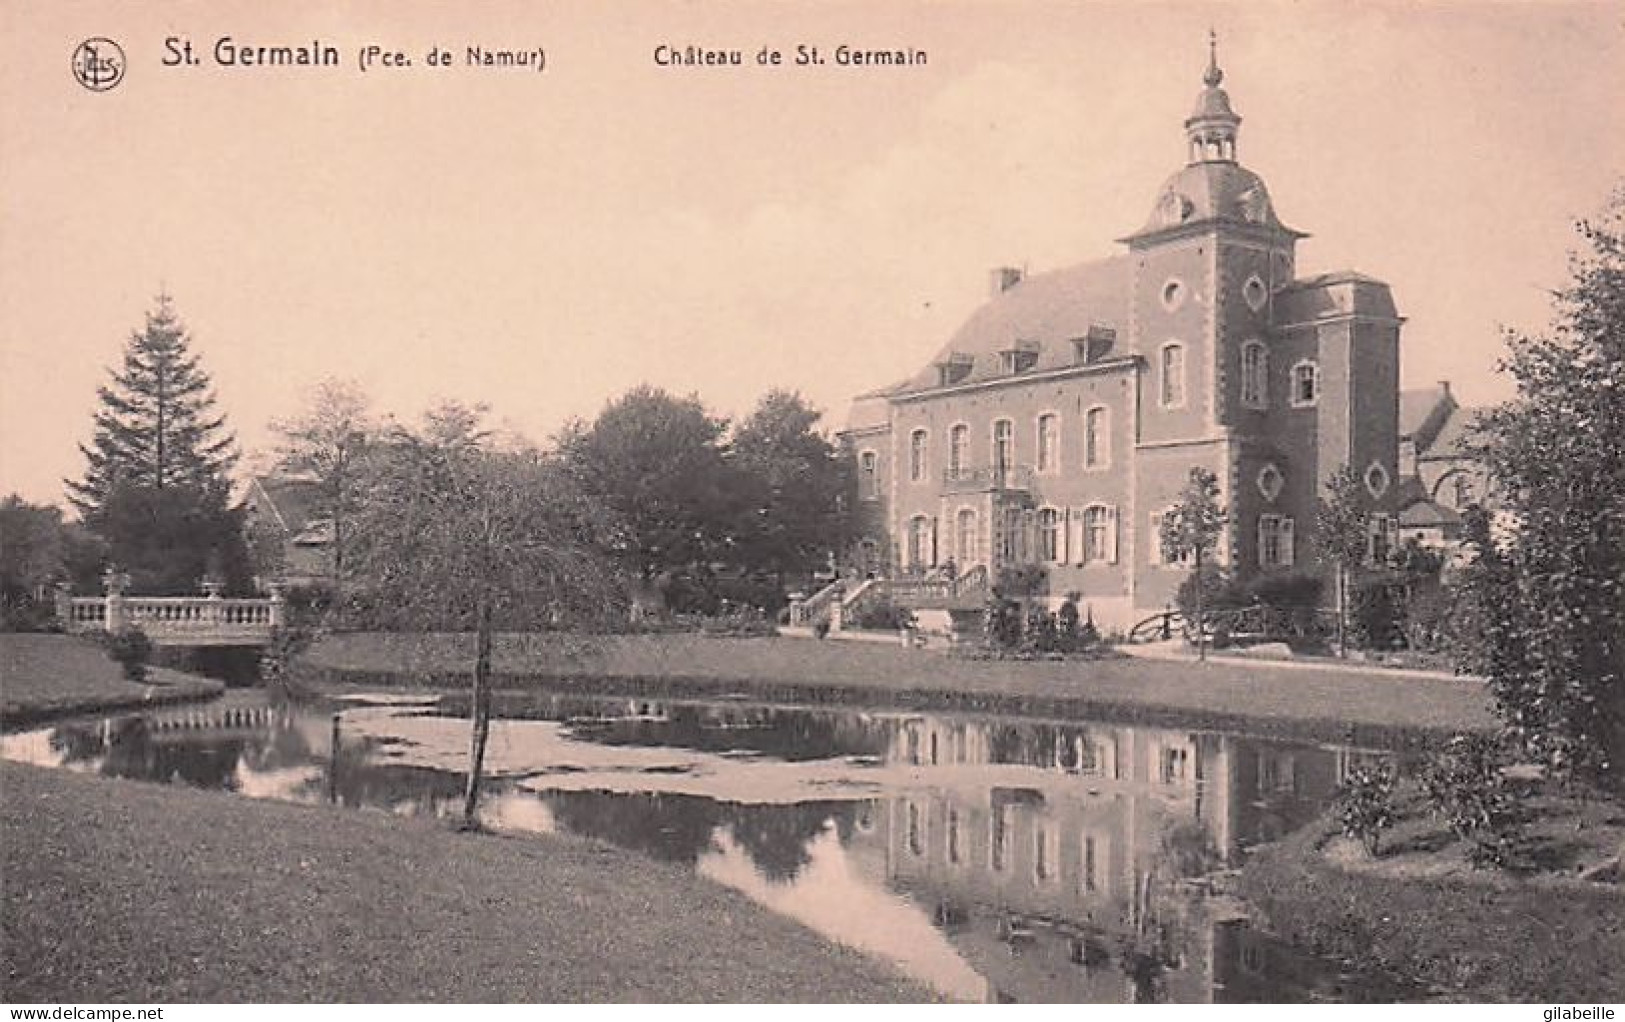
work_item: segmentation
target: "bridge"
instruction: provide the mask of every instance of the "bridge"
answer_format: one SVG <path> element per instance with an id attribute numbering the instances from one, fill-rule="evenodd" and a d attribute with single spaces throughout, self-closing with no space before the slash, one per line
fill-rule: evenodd
<path id="1" fill-rule="evenodd" d="M 104 596 L 75 597 L 67 586 L 59 586 L 56 595 L 56 615 L 65 630 L 71 633 L 117 632 L 129 628 L 140 628 L 155 645 L 204 646 L 255 646 L 269 643 L 274 630 L 285 625 L 285 602 L 277 586 L 268 598 L 225 598 L 217 585 L 205 584 L 205 596 L 151 597 L 129 596 L 116 583 L 109 583 Z"/>

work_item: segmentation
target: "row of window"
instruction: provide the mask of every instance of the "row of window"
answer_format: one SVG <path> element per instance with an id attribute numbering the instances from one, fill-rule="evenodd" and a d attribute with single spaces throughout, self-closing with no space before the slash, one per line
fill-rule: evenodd
<path id="1" fill-rule="evenodd" d="M 1111 430 L 1110 411 L 1106 406 L 1095 406 L 1085 411 L 1082 441 L 1082 465 L 1089 469 L 1106 468 L 1110 463 Z M 1035 421 L 1035 469 L 1041 473 L 1052 473 L 1060 470 L 1062 429 L 1061 418 L 1057 413 L 1043 413 Z M 1007 471 L 1017 463 L 1014 420 L 1003 418 L 992 423 L 989 462 L 997 473 Z M 947 474 L 949 478 L 959 478 L 968 471 L 970 464 L 970 428 L 961 422 L 949 429 Z M 908 477 L 913 482 L 929 481 L 931 457 L 929 431 L 917 428 L 909 434 Z M 864 463 L 864 474 L 872 474 L 873 459 Z"/>
<path id="2" fill-rule="evenodd" d="M 1269 351 L 1262 341 L 1253 340 L 1243 343 L 1241 350 L 1241 402 L 1245 407 L 1263 410 L 1269 407 Z M 1293 365 L 1290 376 L 1289 405 L 1295 408 L 1309 407 L 1317 404 L 1320 388 L 1320 370 L 1315 360 L 1303 359 Z"/>
<path id="3" fill-rule="evenodd" d="M 1112 505 L 1094 504 L 1080 509 L 1047 507 L 1036 509 L 1007 508 L 996 514 L 991 539 L 996 560 L 1002 563 L 1025 563 L 1036 562 L 1060 564 L 1118 563 L 1118 508 Z M 906 566 L 912 568 L 934 567 L 951 557 L 961 566 L 983 562 L 981 522 L 977 510 L 963 507 L 953 516 L 952 533 L 944 550 L 938 519 L 919 514 L 908 520 L 905 539 Z"/>
<path id="4" fill-rule="evenodd" d="M 1097 890 L 1103 881 L 1103 867 L 1111 846 L 1110 837 L 1096 832 L 1085 831 L 1080 835 L 1077 864 L 1079 890 L 1087 892 Z M 1042 883 L 1052 882 L 1059 877 L 1061 869 L 1060 830 L 1042 822 L 1036 822 L 1032 830 L 1033 848 L 1031 863 L 1034 879 Z M 988 862 L 993 870 L 1001 872 L 1009 870 L 1015 833 L 1014 805 L 1004 804 L 996 807 L 990 815 L 988 831 Z M 905 803 L 905 840 L 910 855 L 917 858 L 925 857 L 929 839 L 925 807 L 913 801 Z M 966 864 L 965 827 L 959 810 L 951 806 L 947 811 L 943 836 L 947 862 L 954 865 Z"/>
<path id="5" fill-rule="evenodd" d="M 1248 341 L 1241 348 L 1241 400 L 1245 407 L 1267 409 L 1269 349 L 1260 341 Z M 1085 412 L 1082 442 L 1083 450 L 1082 465 L 1091 470 L 1110 465 L 1110 409 L 1096 405 Z M 1171 343 L 1161 348 L 1159 399 L 1163 407 L 1182 407 L 1185 393 L 1185 362 L 1183 345 Z M 1040 414 L 1035 423 L 1036 470 L 1042 474 L 1060 470 L 1061 420 L 1056 413 Z M 1301 360 L 1292 367 L 1290 403 L 1294 408 L 1316 405 L 1320 388 L 1320 369 L 1314 360 Z M 1005 472 L 1016 463 L 1014 421 L 1000 418 L 992 424 L 990 463 L 996 472 Z M 915 429 L 909 436 L 908 477 L 911 482 L 927 482 L 931 472 L 930 436 L 926 429 Z M 970 429 L 962 422 L 949 430 L 947 471 L 950 478 L 961 476 L 969 467 Z M 864 497 L 878 497 L 877 457 L 871 450 L 860 454 L 860 483 Z"/>
<path id="6" fill-rule="evenodd" d="M 1115 505 L 1094 504 L 1080 509 L 1045 507 L 1036 510 L 1009 508 L 997 515 L 992 541 L 997 559 L 1003 563 L 1118 564 L 1119 546 L 1119 511 Z M 944 549 L 937 518 L 918 514 L 908 521 L 905 543 L 906 568 L 934 568 L 950 558 L 962 567 L 982 562 L 980 517 L 975 509 L 962 508 L 955 514 L 948 549 Z M 1280 514 L 1262 514 L 1257 521 L 1257 564 L 1263 568 L 1289 568 L 1295 565 L 1296 543 L 1294 517 Z M 1398 522 L 1392 515 L 1377 512 L 1367 518 L 1367 560 L 1373 564 L 1382 564 L 1396 547 Z M 1151 565 L 1188 568 L 1192 562 L 1188 553 L 1176 556 L 1162 541 L 1162 521 L 1172 510 L 1152 514 L 1149 523 Z"/>

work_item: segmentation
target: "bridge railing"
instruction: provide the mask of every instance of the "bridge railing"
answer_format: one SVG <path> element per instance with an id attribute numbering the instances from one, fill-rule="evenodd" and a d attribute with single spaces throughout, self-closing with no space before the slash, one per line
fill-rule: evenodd
<path id="1" fill-rule="evenodd" d="M 195 597 L 138 597 L 112 591 L 103 596 L 75 597 L 65 590 L 58 590 L 57 615 L 65 630 L 77 633 L 116 632 L 129 627 L 139 627 L 155 642 L 226 644 L 234 642 L 256 643 L 268 640 L 273 630 L 285 625 L 285 603 L 278 591 L 267 598 L 225 598 L 216 593 Z"/>

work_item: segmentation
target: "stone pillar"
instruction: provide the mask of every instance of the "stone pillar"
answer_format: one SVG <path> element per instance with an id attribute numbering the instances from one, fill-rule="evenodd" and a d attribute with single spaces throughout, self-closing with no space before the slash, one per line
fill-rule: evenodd
<path id="1" fill-rule="evenodd" d="M 73 585 L 69 582 L 57 582 L 54 588 L 54 606 L 55 616 L 60 626 L 65 630 L 71 630 L 73 625 L 72 616 L 72 593 Z"/>
<path id="2" fill-rule="evenodd" d="M 222 624 L 224 615 L 221 603 L 223 588 L 223 583 L 213 579 L 206 578 L 200 584 L 205 596 L 209 602 L 203 613 L 203 622 L 213 629 L 218 630 Z"/>
<path id="3" fill-rule="evenodd" d="M 128 584 L 128 576 L 110 567 L 103 575 L 105 616 L 104 627 L 110 634 L 122 631 L 125 625 L 124 591 Z"/>
<path id="4" fill-rule="evenodd" d="M 271 582 L 266 585 L 270 595 L 270 624 L 272 628 L 285 628 L 286 616 L 285 584 L 281 582 Z"/>

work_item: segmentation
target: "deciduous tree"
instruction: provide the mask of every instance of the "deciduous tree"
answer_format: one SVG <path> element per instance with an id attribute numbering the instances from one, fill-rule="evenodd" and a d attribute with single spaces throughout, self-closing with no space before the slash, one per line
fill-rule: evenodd
<path id="1" fill-rule="evenodd" d="M 1601 218 L 1578 225 L 1587 247 L 1571 259 L 1571 283 L 1557 294 L 1554 322 L 1546 335 L 1508 334 L 1511 353 L 1502 366 L 1517 380 L 1518 396 L 1482 418 L 1477 454 L 1486 466 L 1508 527 L 1499 543 L 1483 528 L 1475 547 L 1491 564 L 1481 579 L 1490 682 L 1508 728 L 1526 750 L 1561 775 L 1579 775 L 1625 789 L 1625 440 L 1625 190 L 1622 186 Z"/>
<path id="2" fill-rule="evenodd" d="M 388 626 L 420 630 L 472 631 L 475 643 L 472 677 L 470 760 L 464 807 L 465 824 L 475 825 L 489 724 L 492 640 L 496 631 L 541 631 L 599 621 L 623 605 L 612 566 L 600 555 L 602 520 L 562 467 L 533 453 L 492 450 L 476 409 L 449 403 L 428 414 L 417 430 L 398 429 L 384 439 L 370 469 L 351 549 L 351 598 L 378 610 Z"/>
<path id="3" fill-rule="evenodd" d="M 304 409 L 293 418 L 273 421 L 271 427 L 280 436 L 277 452 L 279 470 L 315 481 L 320 495 L 320 505 L 313 509 L 317 515 L 329 517 L 333 524 L 332 567 L 335 578 L 342 577 L 350 520 L 356 511 L 358 482 L 361 463 L 377 431 L 367 396 L 355 382 L 330 378 L 319 381 L 306 397 Z"/>
<path id="4" fill-rule="evenodd" d="M 1317 558 L 1334 566 L 1337 621 L 1336 645 L 1339 657 L 1347 655 L 1347 633 L 1348 580 L 1351 574 L 1366 558 L 1368 518 L 1363 484 L 1354 470 L 1346 464 L 1333 472 L 1324 483 L 1324 495 L 1318 498 L 1314 541 Z"/>
<path id="5" fill-rule="evenodd" d="M 641 385 L 610 404 L 590 426 L 581 423 L 566 430 L 558 441 L 560 453 L 582 491 L 596 498 L 619 524 L 612 551 L 647 584 L 666 574 L 685 574 L 733 558 L 745 494 L 737 473 L 725 456 L 726 421 L 711 416 L 696 397 L 678 398 L 656 388 Z"/>
<path id="6" fill-rule="evenodd" d="M 830 553 L 843 548 L 850 534 L 845 510 L 851 507 L 849 468 L 834 446 L 815 429 L 822 414 L 796 393 L 777 389 L 764 396 L 752 414 L 740 423 L 732 439 L 731 454 L 750 496 L 741 530 L 739 559 L 745 569 L 771 573 L 782 580 L 785 575 L 808 573 L 824 565 Z"/>

